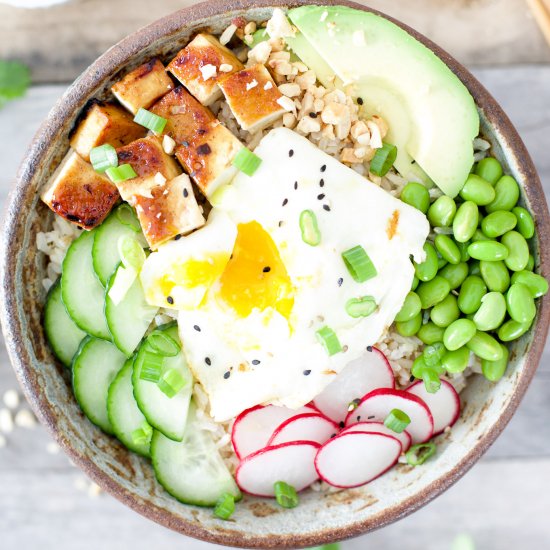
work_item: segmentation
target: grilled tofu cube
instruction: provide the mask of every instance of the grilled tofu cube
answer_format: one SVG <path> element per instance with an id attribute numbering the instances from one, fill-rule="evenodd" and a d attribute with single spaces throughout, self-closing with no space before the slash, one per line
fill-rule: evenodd
<path id="1" fill-rule="evenodd" d="M 120 197 L 117 189 L 105 175 L 95 172 L 92 166 L 81 158 L 75 151 L 71 149 L 53 175 L 47 187 L 42 193 L 41 198 L 51 210 L 65 219 L 85 229 L 90 230 L 102 223 Z"/>
<path id="2" fill-rule="evenodd" d="M 245 69 L 231 75 L 219 84 L 228 104 L 239 124 L 243 129 L 253 133 L 264 128 L 283 116 L 286 111 L 277 101 L 283 97 L 265 66 L 260 64 Z"/>
<path id="3" fill-rule="evenodd" d="M 245 67 L 232 52 L 211 35 L 202 33 L 196 36 L 169 64 L 167 68 L 190 92 L 197 99 L 205 106 L 210 105 L 222 96 L 218 85 L 219 81 Z"/>
<path id="4" fill-rule="evenodd" d="M 70 145 L 84 160 L 89 161 L 90 152 L 93 148 L 107 143 L 116 148 L 127 144 L 145 135 L 147 130 L 134 122 L 132 118 L 123 108 L 112 104 L 94 103 L 85 113 L 71 137 Z"/>
<path id="5" fill-rule="evenodd" d="M 181 172 L 179 165 L 173 158 L 164 152 L 161 141 L 157 136 L 149 136 L 144 138 L 137 140 L 121 148 L 117 149 L 119 164 L 130 164 L 138 176 L 132 179 L 117 183 L 118 190 L 125 201 L 129 201 L 135 187 L 145 180 L 153 178 L 159 173 L 168 181 L 178 176 Z"/>
<path id="6" fill-rule="evenodd" d="M 204 225 L 205 221 L 202 211 L 196 200 L 189 177 L 184 173 L 173 179 L 159 182 L 157 178 L 150 178 L 143 180 L 132 189 L 133 193 L 129 201 L 134 206 L 145 237 L 151 249 L 155 249 L 162 243 L 179 235 L 186 234 Z"/>
<path id="7" fill-rule="evenodd" d="M 138 67 L 112 86 L 111 90 L 120 103 L 132 113 L 135 115 L 140 108 L 148 108 L 157 100 L 168 92 L 173 89 L 174 85 L 172 80 L 166 73 L 164 66 L 158 59 L 154 59 Z"/>

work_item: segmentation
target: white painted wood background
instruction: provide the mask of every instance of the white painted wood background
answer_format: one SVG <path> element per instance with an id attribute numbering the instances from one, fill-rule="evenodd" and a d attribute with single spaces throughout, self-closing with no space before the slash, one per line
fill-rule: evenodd
<path id="1" fill-rule="evenodd" d="M 550 350 L 547 349 L 535 378 L 519 410 L 508 427 L 486 456 L 461 481 L 442 496 L 412 516 L 375 533 L 344 543 L 344 550 L 371 548 L 382 550 L 450 550 L 453 539 L 460 533 L 470 533 L 479 550 L 544 550 L 550 548 L 550 490 Z M 139 550 L 183 548 L 191 550 L 214 550 L 214 546 L 182 537 L 150 522 L 129 510 L 108 495 L 91 496 L 82 487 L 83 477 L 62 454 L 50 454 L 47 449 L 50 439 L 43 428 L 33 430 L 19 429 L 7 436 L 8 445 L 0 450 L 0 550 L 54 549 L 59 550 Z M 525 65 L 509 67 L 476 69 L 475 73 L 501 103 L 520 131 L 538 167 L 548 197 L 550 193 L 550 65 Z M 0 204 L 4 202 L 20 159 L 37 126 L 64 89 L 64 84 L 32 87 L 26 98 L 12 103 L 0 111 Z M 0 343 L 0 395 L 17 385 L 4 349 Z M 1 48 L 8 46 L 2 29 L 0 36 Z M 546 55 L 541 48 L 538 55 Z"/>

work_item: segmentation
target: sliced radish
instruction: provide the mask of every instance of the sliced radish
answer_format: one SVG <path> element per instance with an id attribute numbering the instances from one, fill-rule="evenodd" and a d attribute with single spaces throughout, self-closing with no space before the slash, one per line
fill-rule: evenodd
<path id="1" fill-rule="evenodd" d="M 379 433 L 371 432 L 349 432 L 343 433 L 329 441 L 320 448 L 315 458 L 315 467 L 320 478 L 334 487 L 349 488 L 363 485 L 373 480 L 391 468 L 397 461 L 402 450 L 401 443 L 394 437 Z"/>
<path id="2" fill-rule="evenodd" d="M 379 433 L 393 437 L 400 441 L 402 448 L 402 452 L 406 452 L 410 447 L 412 443 L 412 439 L 410 435 L 406 430 L 400 433 L 396 433 L 381 422 L 358 422 L 351 425 L 341 431 L 341 433 L 358 432 L 368 432 Z"/>
<path id="3" fill-rule="evenodd" d="M 264 406 L 260 405 L 244 411 L 238 416 L 233 424 L 232 433 L 232 442 L 236 455 L 241 459 L 258 450 L 266 446 L 275 429 L 279 427 L 284 421 L 301 414 L 315 412 L 315 410 L 308 405 L 295 410 L 272 405 Z"/>
<path id="4" fill-rule="evenodd" d="M 314 465 L 314 460 L 320 445 L 310 441 L 296 441 L 273 446 L 268 446 L 246 457 L 236 470 L 236 480 L 241 490 L 252 495 L 263 497 L 274 497 L 274 484 L 278 481 L 283 481 L 294 487 L 298 491 L 305 489 L 319 478 Z"/>
<path id="5" fill-rule="evenodd" d="M 460 398 L 453 386 L 447 380 L 441 380 L 441 388 L 435 393 L 428 393 L 422 380 L 411 385 L 406 391 L 422 399 L 428 407 L 433 417 L 434 425 L 434 435 L 441 433 L 448 427 L 454 425 L 460 414 Z"/>
<path id="6" fill-rule="evenodd" d="M 347 426 L 363 421 L 374 421 L 383 422 L 393 409 L 399 409 L 408 415 L 411 422 L 406 428 L 412 439 L 413 444 L 426 441 L 432 437 L 434 424 L 432 416 L 428 407 L 422 399 L 411 393 L 402 390 L 388 389 L 378 389 L 366 395 L 361 401 L 357 408 L 349 412 L 345 422 Z"/>
<path id="7" fill-rule="evenodd" d="M 331 436 L 336 435 L 339 431 L 339 427 L 329 419 L 318 413 L 312 412 L 295 416 L 283 422 L 274 432 L 268 442 L 270 446 L 298 440 L 313 441 L 323 445 Z"/>
<path id="8" fill-rule="evenodd" d="M 336 422 L 344 421 L 348 411 L 349 404 L 356 399 L 360 399 L 368 393 L 379 388 L 395 388 L 395 381 L 393 371 L 384 354 L 373 346 L 369 352 L 348 364 L 326 388 L 315 399 L 313 403 L 323 414 Z"/>

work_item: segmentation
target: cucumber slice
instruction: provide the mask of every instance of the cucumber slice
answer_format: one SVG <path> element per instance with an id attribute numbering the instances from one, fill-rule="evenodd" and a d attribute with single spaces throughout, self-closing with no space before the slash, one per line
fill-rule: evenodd
<path id="1" fill-rule="evenodd" d="M 109 387 L 126 361 L 126 357 L 110 342 L 92 337 L 88 337 L 82 344 L 73 362 L 73 389 L 78 403 L 89 420 L 111 435 L 113 430 L 107 411 L 107 402 Z"/>
<path id="2" fill-rule="evenodd" d="M 209 432 L 200 428 L 197 422 L 194 402 L 190 407 L 187 424 L 182 442 L 175 442 L 165 437 L 162 433 L 155 431 L 151 443 L 151 456 L 156 478 L 166 491 L 182 503 L 200 506 L 214 506 L 219 498 L 225 493 L 230 493 L 238 499 L 241 495 L 239 489 L 217 450 Z"/>
<path id="3" fill-rule="evenodd" d="M 142 428 L 143 424 L 147 422 L 137 405 L 133 393 L 132 378 L 133 358 L 128 359 L 111 384 L 108 392 L 107 407 L 108 417 L 112 426 L 115 435 L 129 450 L 146 457 L 150 456 L 150 443 L 153 429 L 147 441 L 141 443 L 134 441 L 133 432 Z"/>
<path id="4" fill-rule="evenodd" d="M 140 356 L 149 348 L 147 337 L 140 346 L 134 364 L 132 380 L 134 393 L 138 406 L 146 418 L 150 425 L 170 439 L 178 442 L 183 439 L 193 384 L 193 378 L 181 349 L 175 356 L 165 357 L 163 367 L 165 371 L 172 368 L 177 370 L 188 382 L 181 391 L 171 398 L 161 391 L 156 383 L 140 379 Z M 174 340 L 179 343 L 178 331 L 174 323 L 164 327 L 160 327 L 154 332 L 163 331 Z"/>
<path id="5" fill-rule="evenodd" d="M 44 308 L 44 327 L 47 339 L 54 354 L 65 366 L 70 367 L 73 358 L 86 334 L 74 322 L 68 313 L 61 299 L 61 289 L 60 278 L 49 291 Z"/>
<path id="6" fill-rule="evenodd" d="M 107 340 L 111 339 L 104 313 L 104 289 L 94 272 L 91 254 L 96 231 L 84 232 L 71 244 L 63 261 L 61 284 L 62 300 L 69 314 L 78 327 L 93 336 Z"/>
<path id="7" fill-rule="evenodd" d="M 93 263 L 93 267 L 97 275 L 103 286 L 106 286 L 110 278 L 117 267 L 121 260 L 118 249 L 118 244 L 119 238 L 126 235 L 139 238 L 141 244 L 145 247 L 145 241 L 141 232 L 139 221 L 131 207 L 127 204 L 122 204 L 114 210 L 96 231 L 96 235 L 92 251 Z"/>
<path id="8" fill-rule="evenodd" d="M 109 291 L 112 287 L 118 268 L 108 282 L 105 297 L 105 314 L 109 330 L 112 336 L 113 341 L 118 348 L 129 357 L 133 354 L 150 324 L 158 311 L 159 307 L 147 305 L 139 277 L 137 277 L 132 285 L 128 290 L 122 301 L 118 304 L 114 303 L 109 296 Z"/>

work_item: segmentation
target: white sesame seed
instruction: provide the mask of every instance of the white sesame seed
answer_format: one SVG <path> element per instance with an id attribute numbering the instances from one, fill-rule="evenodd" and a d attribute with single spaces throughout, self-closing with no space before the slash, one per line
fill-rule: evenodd
<path id="1" fill-rule="evenodd" d="M 15 409 L 19 406 L 20 400 L 18 392 L 14 389 L 10 389 L 5 392 L 3 396 L 3 401 L 8 409 Z"/>
<path id="2" fill-rule="evenodd" d="M 169 136 L 168 135 L 164 135 L 163 140 L 163 149 L 166 154 L 170 155 L 174 152 L 176 144 L 175 140 Z"/>
<path id="3" fill-rule="evenodd" d="M 217 72 L 217 70 L 216 66 L 211 64 L 208 64 L 203 66 L 199 69 L 202 75 L 203 79 L 205 81 L 216 76 Z"/>
<path id="4" fill-rule="evenodd" d="M 231 24 L 225 29 L 221 35 L 219 40 L 222 45 L 225 45 L 230 41 L 237 29 L 237 25 Z"/>
<path id="5" fill-rule="evenodd" d="M 35 427 L 37 423 L 35 418 L 32 412 L 28 409 L 22 409 L 16 413 L 15 418 L 15 425 L 22 428 L 31 429 Z"/>
<path id="6" fill-rule="evenodd" d="M 0 409 L 0 432 L 6 433 L 11 433 L 14 428 L 14 424 L 12 415 L 9 409 Z"/>

